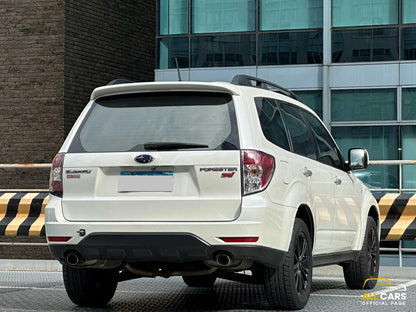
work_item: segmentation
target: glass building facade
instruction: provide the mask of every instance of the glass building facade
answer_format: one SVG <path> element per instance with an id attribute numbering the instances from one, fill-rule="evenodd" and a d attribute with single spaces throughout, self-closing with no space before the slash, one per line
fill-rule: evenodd
<path id="1" fill-rule="evenodd" d="M 177 80 L 176 57 L 183 79 L 198 81 L 230 81 L 235 74 L 247 74 L 275 82 L 292 90 L 323 119 L 330 129 L 345 157 L 349 147 L 366 147 L 372 160 L 416 159 L 416 0 L 158 0 L 157 60 L 156 80 Z M 395 190 L 416 190 L 416 166 L 372 166 L 357 175 L 372 189 Z"/>

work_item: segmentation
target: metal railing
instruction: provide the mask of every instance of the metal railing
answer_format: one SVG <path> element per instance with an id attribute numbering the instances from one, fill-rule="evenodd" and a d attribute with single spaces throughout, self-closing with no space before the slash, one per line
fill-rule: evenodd
<path id="1" fill-rule="evenodd" d="M 389 188 L 383 189 L 379 188 L 375 189 L 370 189 L 371 191 L 382 192 L 390 192 L 395 191 L 399 193 L 408 192 L 415 192 L 416 194 L 416 189 L 414 188 L 403 189 L 403 166 L 406 165 L 416 165 L 416 160 L 370 160 L 369 162 L 369 166 L 391 165 L 395 165 L 399 166 L 398 183 L 398 189 L 394 188 L 390 189 Z"/>

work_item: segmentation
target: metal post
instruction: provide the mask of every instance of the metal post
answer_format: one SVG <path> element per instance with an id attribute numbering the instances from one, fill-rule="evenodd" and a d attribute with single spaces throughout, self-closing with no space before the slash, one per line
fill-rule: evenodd
<path id="1" fill-rule="evenodd" d="M 402 267 L 402 240 L 400 240 L 399 243 L 399 267 Z"/>

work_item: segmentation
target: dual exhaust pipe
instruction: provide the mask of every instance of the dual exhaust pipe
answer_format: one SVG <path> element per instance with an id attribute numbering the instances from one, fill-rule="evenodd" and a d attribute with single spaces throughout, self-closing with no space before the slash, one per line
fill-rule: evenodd
<path id="1" fill-rule="evenodd" d="M 206 265 L 213 267 L 222 268 L 238 266 L 243 261 L 239 260 L 236 260 L 229 254 L 225 252 L 217 252 L 214 256 L 214 260 L 205 261 Z M 93 266 L 100 265 L 98 260 L 86 260 L 76 251 L 71 251 L 66 254 L 65 259 L 65 263 L 70 266 L 78 267 Z"/>

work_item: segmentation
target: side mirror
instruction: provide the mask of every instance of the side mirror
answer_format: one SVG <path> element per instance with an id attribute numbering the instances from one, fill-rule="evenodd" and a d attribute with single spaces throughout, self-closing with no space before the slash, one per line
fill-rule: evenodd
<path id="1" fill-rule="evenodd" d="M 365 169 L 368 167 L 369 159 L 369 155 L 366 149 L 358 148 L 353 148 L 348 151 L 348 163 L 350 170 L 358 170 Z"/>

